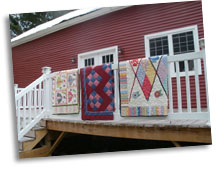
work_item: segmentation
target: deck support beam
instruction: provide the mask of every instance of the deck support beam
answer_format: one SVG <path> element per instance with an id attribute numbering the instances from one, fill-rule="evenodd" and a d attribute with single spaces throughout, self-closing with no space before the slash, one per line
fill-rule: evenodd
<path id="1" fill-rule="evenodd" d="M 174 141 L 171 141 L 174 146 L 177 147 L 181 147 L 181 146 L 178 142 Z"/>
<path id="2" fill-rule="evenodd" d="M 48 153 L 48 156 L 50 156 L 54 151 L 59 144 L 61 142 L 65 135 L 65 132 L 61 132 L 61 133 L 56 140 L 50 149 Z"/>
<path id="3" fill-rule="evenodd" d="M 176 127 L 172 126 L 172 127 L 165 126 L 167 127 L 156 127 L 152 126 L 148 127 L 135 126 L 117 125 L 105 125 L 97 123 L 76 123 L 57 121 L 47 121 L 47 130 L 51 130 L 74 133 L 85 134 L 100 136 L 116 137 L 123 138 L 124 138 L 151 140 L 175 141 L 190 142 L 207 143 L 211 143 L 211 129 L 209 128 L 198 128 Z"/>

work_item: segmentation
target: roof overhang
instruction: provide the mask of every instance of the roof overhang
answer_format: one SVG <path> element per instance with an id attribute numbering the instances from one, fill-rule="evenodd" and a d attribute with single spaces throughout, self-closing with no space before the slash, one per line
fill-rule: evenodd
<path id="1" fill-rule="evenodd" d="M 65 19 L 58 18 L 38 26 L 16 37 L 11 40 L 11 46 L 14 47 L 18 46 L 20 45 L 31 41 L 47 35 L 52 33 L 63 29 L 86 21 L 103 15 L 116 11 L 129 7 L 130 6 L 121 6 L 119 7 L 106 7 L 97 9 L 93 9 L 84 14 L 79 15 L 71 19 Z M 48 26 L 45 28 L 46 24 Z M 78 10 L 74 11 L 75 12 Z"/>

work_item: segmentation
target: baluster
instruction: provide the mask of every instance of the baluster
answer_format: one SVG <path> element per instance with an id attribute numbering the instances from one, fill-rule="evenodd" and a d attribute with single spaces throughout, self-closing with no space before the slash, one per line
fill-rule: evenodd
<path id="1" fill-rule="evenodd" d="M 178 112 L 181 113 L 182 111 L 182 102 L 181 99 L 182 101 L 181 94 L 181 85 L 180 81 L 179 68 L 179 62 L 176 62 L 176 74 L 177 88 L 178 102 Z"/>
<path id="2" fill-rule="evenodd" d="M 32 119 L 34 119 L 35 113 L 34 107 L 35 105 L 35 88 L 33 88 L 32 93 Z"/>
<path id="3" fill-rule="evenodd" d="M 203 58 L 204 72 L 205 80 L 206 94 L 207 107 L 208 113 L 209 111 L 209 103 L 208 88 L 207 73 L 206 60 L 206 56 L 204 51 L 204 53 L 203 56 L 204 54 Z"/>
<path id="4" fill-rule="evenodd" d="M 45 104 L 46 104 L 45 100 L 46 100 L 45 96 L 46 88 L 46 80 L 43 81 L 42 95 L 42 106 L 44 110 L 45 108 Z"/>
<path id="5" fill-rule="evenodd" d="M 14 90 L 15 96 L 16 96 L 18 89 L 18 85 L 16 84 L 14 84 Z M 16 112 L 17 110 L 17 109 L 18 103 L 17 105 L 18 101 L 15 102 Z"/>
<path id="6" fill-rule="evenodd" d="M 34 117 L 36 117 L 37 113 L 37 91 L 35 86 L 34 91 L 34 103 L 33 101 L 34 105 L 33 103 L 34 111 Z"/>
<path id="7" fill-rule="evenodd" d="M 172 114 L 173 112 L 173 104 L 172 89 L 172 82 L 171 71 L 171 67 L 172 63 L 170 61 L 168 64 L 168 84 L 169 92 L 168 90 L 169 96 L 169 113 Z"/>
<path id="8" fill-rule="evenodd" d="M 31 108 L 31 92 L 33 91 L 29 91 L 28 94 L 28 98 L 29 96 L 28 101 L 28 105 L 29 115 L 29 119 L 28 117 L 29 123 L 30 123 L 32 119 L 32 116 L 31 111 L 32 113 Z"/>
<path id="9" fill-rule="evenodd" d="M 39 84 L 38 97 L 38 103 L 39 109 L 39 113 L 41 113 L 41 83 Z"/>
<path id="10" fill-rule="evenodd" d="M 26 125 L 26 93 L 23 97 L 23 129 Z"/>
<path id="11" fill-rule="evenodd" d="M 31 105 L 32 117 L 33 119 L 33 106 L 34 94 L 33 95 L 34 90 L 33 92 L 34 89 L 32 89 L 31 92 Z"/>
<path id="12" fill-rule="evenodd" d="M 21 118 L 20 111 L 21 100 L 20 98 L 17 102 L 17 129 L 18 133 L 19 133 L 21 129 L 20 116 Z"/>
<path id="13" fill-rule="evenodd" d="M 197 112 L 201 112 L 200 96 L 200 89 L 199 86 L 200 88 L 199 82 L 199 78 L 198 73 L 199 67 L 198 66 L 199 64 L 198 63 L 199 59 L 195 59 L 197 60 L 194 60 L 195 70 L 195 79 L 196 93 L 196 98 L 197 108 Z"/>
<path id="14" fill-rule="evenodd" d="M 186 59 L 184 62 L 185 70 L 186 77 L 185 75 L 186 86 L 187 100 L 187 110 L 190 114 L 191 112 L 191 97 L 190 90 L 189 75 L 188 62 Z"/>

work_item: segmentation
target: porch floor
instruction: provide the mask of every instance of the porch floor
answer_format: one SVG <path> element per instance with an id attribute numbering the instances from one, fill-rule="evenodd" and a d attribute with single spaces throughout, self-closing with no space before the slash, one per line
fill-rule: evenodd
<path id="1" fill-rule="evenodd" d="M 78 118 L 80 117 L 75 117 L 72 115 L 52 115 L 46 119 L 46 123 L 47 129 L 52 130 L 83 134 L 114 137 L 127 138 L 141 139 L 148 140 L 158 140 L 175 141 L 194 142 L 207 143 L 211 143 L 211 129 L 210 124 L 208 120 L 178 119 L 169 119 L 162 117 L 136 117 L 128 118 L 128 117 L 116 120 L 106 121 L 83 121 Z"/>

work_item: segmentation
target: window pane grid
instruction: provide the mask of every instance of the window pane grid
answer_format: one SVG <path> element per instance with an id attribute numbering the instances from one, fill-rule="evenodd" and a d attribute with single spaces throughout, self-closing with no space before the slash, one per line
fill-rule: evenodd
<path id="1" fill-rule="evenodd" d="M 167 54 L 167 55 L 169 54 L 168 43 L 168 38 L 166 35 L 165 37 L 161 37 L 152 39 L 149 40 L 150 44 L 150 56 L 163 55 Z"/>
<path id="2" fill-rule="evenodd" d="M 194 46 L 193 32 L 192 31 L 190 32 L 186 32 L 178 34 L 172 35 L 173 40 L 174 54 L 174 55 L 179 54 L 185 53 L 194 52 L 195 49 Z"/>

